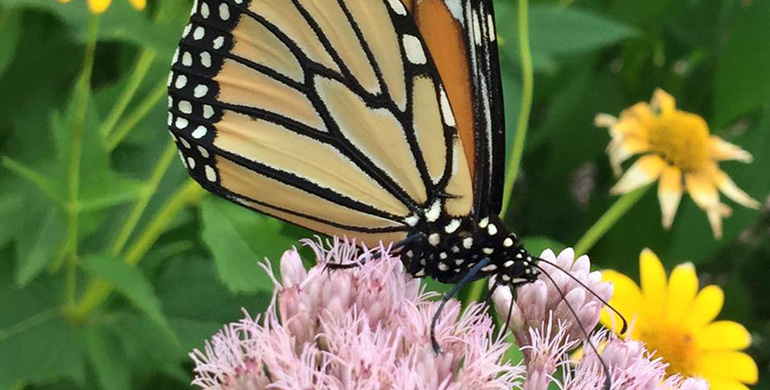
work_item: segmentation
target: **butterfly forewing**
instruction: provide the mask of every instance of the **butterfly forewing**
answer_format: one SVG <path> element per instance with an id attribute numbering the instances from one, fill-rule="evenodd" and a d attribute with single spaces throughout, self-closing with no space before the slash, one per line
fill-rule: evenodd
<path id="1" fill-rule="evenodd" d="M 169 126 L 176 139 L 184 162 L 193 177 L 206 188 L 237 203 L 323 233 L 356 237 L 371 242 L 402 239 L 413 226 L 414 217 L 438 201 L 444 202 L 442 210 L 458 216 L 470 214 L 474 197 L 469 168 L 457 130 L 458 123 L 433 60 L 406 8 L 397 0 L 198 0 L 174 60 L 169 87 Z"/>

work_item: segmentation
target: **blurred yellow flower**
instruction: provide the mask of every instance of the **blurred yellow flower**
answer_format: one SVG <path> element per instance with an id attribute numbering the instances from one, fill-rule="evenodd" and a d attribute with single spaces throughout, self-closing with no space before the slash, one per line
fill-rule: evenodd
<path id="1" fill-rule="evenodd" d="M 677 374 L 709 380 L 711 390 L 748 390 L 747 384 L 755 384 L 758 379 L 758 368 L 753 359 L 742 351 L 751 344 L 751 336 L 741 324 L 731 321 L 713 321 L 722 309 L 724 298 L 723 291 L 718 286 L 710 285 L 699 291 L 698 279 L 694 266 L 690 263 L 681 264 L 674 269 L 668 280 L 663 266 L 657 256 L 646 248 L 640 255 L 641 288 L 625 275 L 611 270 L 602 272 L 603 279 L 614 284 L 614 294 L 610 304 L 623 314 L 632 324 L 630 338 L 645 342 L 649 350 L 653 351 L 669 365 L 667 371 L 669 375 Z M 620 319 L 608 311 L 603 311 L 600 321 L 607 327 L 616 328 Z"/>
<path id="2" fill-rule="evenodd" d="M 683 193 L 686 190 L 698 206 L 706 212 L 715 237 L 719 239 L 722 235 L 722 218 L 731 215 L 731 208 L 720 202 L 718 190 L 744 207 L 759 208 L 760 204 L 739 188 L 726 173 L 719 169 L 718 161 L 735 160 L 749 163 L 753 160 L 751 154 L 737 146 L 709 133 L 708 125 L 700 116 L 676 109 L 674 98 L 659 88 L 654 94 L 650 105 L 642 101 L 623 111 L 619 119 L 607 114 L 598 114 L 595 119 L 596 126 L 609 128 L 612 139 L 607 150 L 615 175 L 622 174 L 621 164 L 632 156 L 643 154 L 628 170 L 611 190 L 615 194 L 623 194 L 658 180 L 658 197 L 661 205 L 663 226 L 667 229 L 671 227 Z"/>
<path id="3" fill-rule="evenodd" d="M 88 0 L 88 3 L 90 11 L 95 14 L 100 14 L 104 12 L 110 5 L 112 0 Z M 135 9 L 139 10 L 143 10 L 146 5 L 146 0 L 128 0 Z M 62 3 L 67 3 L 72 0 L 57 0 Z"/>

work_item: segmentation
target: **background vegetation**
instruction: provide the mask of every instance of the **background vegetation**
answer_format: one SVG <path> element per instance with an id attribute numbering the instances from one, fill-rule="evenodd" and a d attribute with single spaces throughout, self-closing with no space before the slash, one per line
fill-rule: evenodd
<path id="1" fill-rule="evenodd" d="M 98 32 L 82 0 L 63 5 L 53 0 L 0 0 L 0 342 L 0 389 L 189 389 L 191 363 L 185 354 L 225 323 L 239 318 L 241 306 L 256 314 L 265 308 L 273 285 L 255 262 L 267 256 L 272 260 L 308 233 L 205 195 L 189 182 L 166 131 L 165 86 L 171 56 L 192 4 L 187 1 L 152 1 L 143 13 L 118 0 L 99 20 Z M 506 221 L 534 247 L 572 245 L 615 200 L 607 191 L 614 181 L 604 151 L 609 138 L 605 130 L 593 128 L 592 119 L 597 112 L 616 114 L 630 104 L 649 99 L 657 86 L 677 96 L 679 106 L 706 117 L 713 132 L 751 152 L 756 160 L 750 165 L 727 163 L 722 166 L 749 194 L 766 202 L 770 180 L 770 0 L 562 0 L 531 3 L 530 27 L 535 73 L 534 106 L 521 170 Z M 768 389 L 770 303 L 767 293 L 770 265 L 770 212 L 738 208 L 726 222 L 724 240 L 714 241 L 704 214 L 686 196 L 671 232 L 663 231 L 655 191 L 651 191 L 589 252 L 596 263 L 635 275 L 640 249 L 651 247 L 670 266 L 685 261 L 695 262 L 703 282 L 720 284 L 728 294 L 722 317 L 743 322 L 753 333 L 755 342 L 750 352 L 760 364 L 760 389 Z M 510 140 L 522 101 L 515 1 L 499 0 L 497 6 Z M 91 54 L 95 59 L 89 84 L 84 59 Z M 96 47 L 86 43 L 95 35 Z"/>

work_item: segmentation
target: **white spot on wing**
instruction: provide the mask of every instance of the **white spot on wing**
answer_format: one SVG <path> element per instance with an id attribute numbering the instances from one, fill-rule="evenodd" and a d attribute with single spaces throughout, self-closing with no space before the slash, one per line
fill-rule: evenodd
<path id="1" fill-rule="evenodd" d="M 425 213 L 426 220 L 429 222 L 434 222 L 439 218 L 441 211 L 441 206 L 440 201 L 436 200 Z"/>
<path id="2" fill-rule="evenodd" d="M 217 180 L 217 176 L 216 172 L 213 167 L 209 166 L 211 165 L 206 165 L 204 169 L 206 177 L 210 182 L 214 182 Z"/>
<path id="3" fill-rule="evenodd" d="M 488 13 L 487 17 L 488 27 L 488 33 L 490 42 L 495 42 L 496 40 L 496 31 L 494 19 L 492 15 Z"/>
<path id="4" fill-rule="evenodd" d="M 413 35 L 407 34 L 402 36 L 402 41 L 407 58 L 410 62 L 417 65 L 421 65 L 427 63 L 427 58 L 423 48 L 422 44 L 418 38 Z"/>
<path id="5" fill-rule="evenodd" d="M 443 87 L 440 90 L 440 100 L 442 115 L 444 121 L 446 125 L 452 127 L 456 126 L 456 121 L 454 116 L 449 102 L 448 97 Z"/>
<path id="6" fill-rule="evenodd" d="M 396 13 L 400 15 L 404 16 L 408 13 L 407 12 L 404 6 L 401 1 L 402 0 L 388 0 L 389 5 L 392 10 Z"/>

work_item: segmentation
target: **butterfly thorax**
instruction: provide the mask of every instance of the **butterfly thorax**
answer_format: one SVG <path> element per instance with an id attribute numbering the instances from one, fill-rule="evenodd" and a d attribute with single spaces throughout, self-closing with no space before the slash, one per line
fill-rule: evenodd
<path id="1" fill-rule="evenodd" d="M 503 285 L 519 285 L 528 283 L 537 279 L 537 272 L 531 256 L 521 245 L 515 233 L 510 233 L 496 215 L 476 221 L 473 217 L 455 218 L 443 216 L 433 222 L 421 221 L 410 234 L 401 251 L 402 259 L 409 273 L 416 277 L 429 276 L 443 283 L 455 283 L 486 257 L 490 260 L 489 264 L 480 269 L 474 280 L 497 275 L 497 281 Z"/>

